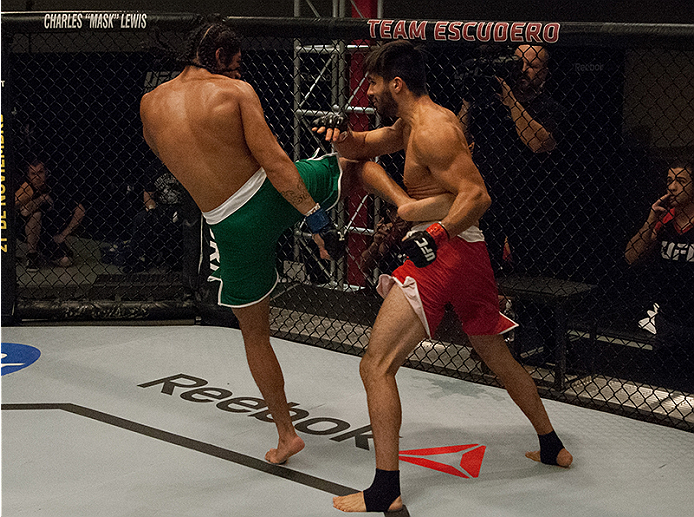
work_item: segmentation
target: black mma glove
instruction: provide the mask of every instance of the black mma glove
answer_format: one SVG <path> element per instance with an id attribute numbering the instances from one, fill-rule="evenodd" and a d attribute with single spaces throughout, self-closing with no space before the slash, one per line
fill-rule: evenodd
<path id="1" fill-rule="evenodd" d="M 336 129 L 343 133 L 347 132 L 349 129 L 349 120 L 347 115 L 341 112 L 332 112 L 316 118 L 313 122 L 313 126 L 318 128 L 325 127 L 326 130 L 331 129 L 335 130 Z"/>
<path id="2" fill-rule="evenodd" d="M 439 246 L 448 241 L 449 237 L 448 233 L 441 223 L 434 223 L 428 227 L 425 231 L 420 231 L 414 232 L 409 235 L 402 241 L 401 248 L 411 261 L 419 268 L 425 267 L 434 262 Z"/>
<path id="3" fill-rule="evenodd" d="M 317 204 L 306 216 L 306 223 L 311 233 L 317 234 L 323 239 L 325 248 L 328 253 L 333 260 L 338 260 L 344 255 L 346 248 L 346 241 L 344 236 L 339 233 L 327 214 L 324 209 Z"/>

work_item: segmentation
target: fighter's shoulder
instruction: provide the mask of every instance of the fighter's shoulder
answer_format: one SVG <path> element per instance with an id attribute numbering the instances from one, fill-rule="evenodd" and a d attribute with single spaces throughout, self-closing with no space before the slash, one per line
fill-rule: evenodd
<path id="1" fill-rule="evenodd" d="M 460 124 L 457 118 L 451 111 L 444 108 L 429 110 L 424 116 L 420 118 L 417 124 L 413 125 L 411 134 L 414 143 L 425 148 L 430 147 L 432 143 L 445 141 L 457 134 L 460 129 Z"/>
<path id="2" fill-rule="evenodd" d="M 244 81 L 236 79 L 231 79 L 223 76 L 218 78 L 216 85 L 221 92 L 225 92 L 236 96 L 241 99 L 248 98 L 255 98 L 257 95 L 253 87 L 248 83 Z"/>
<path id="3" fill-rule="evenodd" d="M 258 96 L 253 87 L 244 81 L 227 78 L 223 78 L 217 82 L 215 91 L 217 104 L 233 105 L 239 108 L 260 106 L 260 101 Z"/>
<path id="4" fill-rule="evenodd" d="M 158 94 L 155 89 L 143 95 L 140 101 L 140 115 L 144 123 L 145 119 L 149 117 L 156 108 L 157 103 L 156 101 Z"/>
<path id="5" fill-rule="evenodd" d="M 140 103 L 142 107 L 149 105 L 155 105 L 160 102 L 167 97 L 168 92 L 171 90 L 171 86 L 170 82 L 166 82 L 157 86 L 153 89 L 145 93 L 141 98 Z"/>
<path id="6" fill-rule="evenodd" d="M 155 89 L 148 92 L 144 94 L 141 98 L 140 102 L 141 106 L 143 106 L 151 102 L 157 96 L 156 87 Z"/>

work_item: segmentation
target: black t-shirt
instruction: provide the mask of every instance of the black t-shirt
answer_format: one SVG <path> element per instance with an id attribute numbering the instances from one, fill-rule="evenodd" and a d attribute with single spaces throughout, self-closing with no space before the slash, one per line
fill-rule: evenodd
<path id="1" fill-rule="evenodd" d="M 523 142 L 518 134 L 509 109 L 495 98 L 472 103 L 469 112 L 469 131 L 475 144 L 473 152 L 473 159 L 480 171 L 494 201 L 499 202 L 512 200 L 517 203 L 519 194 L 525 199 L 530 197 L 535 198 L 545 189 L 540 189 L 548 174 L 548 169 L 555 166 L 557 152 L 534 154 Z M 564 122 L 566 118 L 566 113 L 562 106 L 545 94 L 540 94 L 536 99 L 522 103 L 525 110 L 551 133 L 557 142 L 557 150 L 561 153 Z"/>
<path id="2" fill-rule="evenodd" d="M 158 205 L 180 205 L 183 201 L 185 193 L 184 188 L 176 178 L 167 170 L 160 170 L 156 171 L 160 174 L 154 174 L 148 183 L 145 188 L 147 192 L 153 193 L 153 198 Z"/>
<path id="3" fill-rule="evenodd" d="M 514 268 L 529 274 L 556 274 L 566 261 L 558 244 L 561 235 L 571 223 L 569 204 L 575 199 L 576 178 L 572 178 L 565 161 L 564 126 L 566 113 L 563 107 L 546 94 L 540 94 L 536 99 L 522 103 L 523 108 L 552 134 L 557 144 L 556 149 L 550 152 L 535 153 L 527 147 L 518 134 L 509 109 L 496 97 L 477 100 L 469 107 L 468 128 L 475 145 L 471 155 L 480 172 L 493 202 L 482 218 L 481 227 L 484 232 L 493 266 L 497 269 L 504 265 L 502 259 L 504 242 L 508 237 Z"/>
<path id="4" fill-rule="evenodd" d="M 658 226 L 658 246 L 654 280 L 654 284 L 658 290 L 657 300 L 659 305 L 659 313 L 670 322 L 688 327 L 694 328 L 694 225 L 690 224 L 687 228 L 681 229 L 676 226 L 672 212 L 663 219 L 663 224 Z"/>

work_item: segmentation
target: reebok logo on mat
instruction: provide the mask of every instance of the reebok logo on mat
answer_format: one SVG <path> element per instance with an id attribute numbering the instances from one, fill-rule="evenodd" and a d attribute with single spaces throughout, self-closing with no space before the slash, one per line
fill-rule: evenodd
<path id="1" fill-rule="evenodd" d="M 478 478 L 486 447 L 478 444 L 463 445 L 400 451 L 399 456 L 400 460 L 418 465 L 445 473 L 464 478 Z M 435 461 L 427 457 L 438 456 L 443 462 Z M 457 454 L 463 451 L 462 458 Z"/>
<path id="2" fill-rule="evenodd" d="M 12 373 L 27 367 L 36 361 L 40 357 L 41 353 L 38 349 L 27 345 L 12 343 L 7 343 L 3 342 L 1 345 L 1 375 Z"/>

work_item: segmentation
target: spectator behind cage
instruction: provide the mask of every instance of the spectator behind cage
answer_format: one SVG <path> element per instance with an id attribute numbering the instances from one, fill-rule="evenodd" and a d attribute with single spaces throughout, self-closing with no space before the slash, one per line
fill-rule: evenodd
<path id="1" fill-rule="evenodd" d="M 667 387 L 694 392 L 694 175 L 693 160 L 687 159 L 673 162 L 667 172 L 667 193 L 653 203 L 645 223 L 629 242 L 625 252 L 626 261 L 631 265 L 643 261 L 648 267 L 648 274 L 652 280 L 654 301 L 659 305 L 655 319 L 657 360 L 652 363 L 658 371 L 660 381 Z M 654 261 L 643 260 L 649 256 L 653 257 Z"/>
<path id="2" fill-rule="evenodd" d="M 183 253 L 182 248 L 184 213 L 182 209 L 187 193 L 175 177 L 157 160 L 150 168 L 148 181 L 144 188 L 143 197 L 143 205 L 133 218 L 130 239 L 102 251 L 102 258 L 104 262 L 122 266 L 125 273 L 141 272 L 155 266 L 178 267 Z"/>
<path id="3" fill-rule="evenodd" d="M 458 114 L 469 142 L 474 143 L 473 158 L 483 177 L 492 199 L 492 205 L 481 222 L 496 275 L 508 272 L 510 265 L 504 258 L 504 243 L 508 239 L 514 271 L 539 274 L 557 273 L 563 266 L 558 256 L 561 246 L 557 239 L 563 232 L 565 222 L 560 217 L 564 192 L 562 175 L 557 174 L 557 148 L 561 146 L 561 127 L 565 117 L 565 110 L 545 92 L 545 85 L 549 72 L 549 51 L 541 46 L 520 45 L 511 56 L 488 47 L 481 58 L 468 64 L 468 70 L 463 78 L 463 104 Z"/>
<path id="4" fill-rule="evenodd" d="M 26 271 L 38 271 L 43 262 L 43 257 L 56 266 L 71 267 L 73 254 L 67 240 L 81 224 L 85 216 L 86 209 L 77 189 L 68 189 L 64 182 L 53 182 L 43 159 L 32 159 L 27 165 L 25 182 L 20 186 L 15 195 L 15 205 L 24 220 L 27 246 L 26 263 Z"/>

